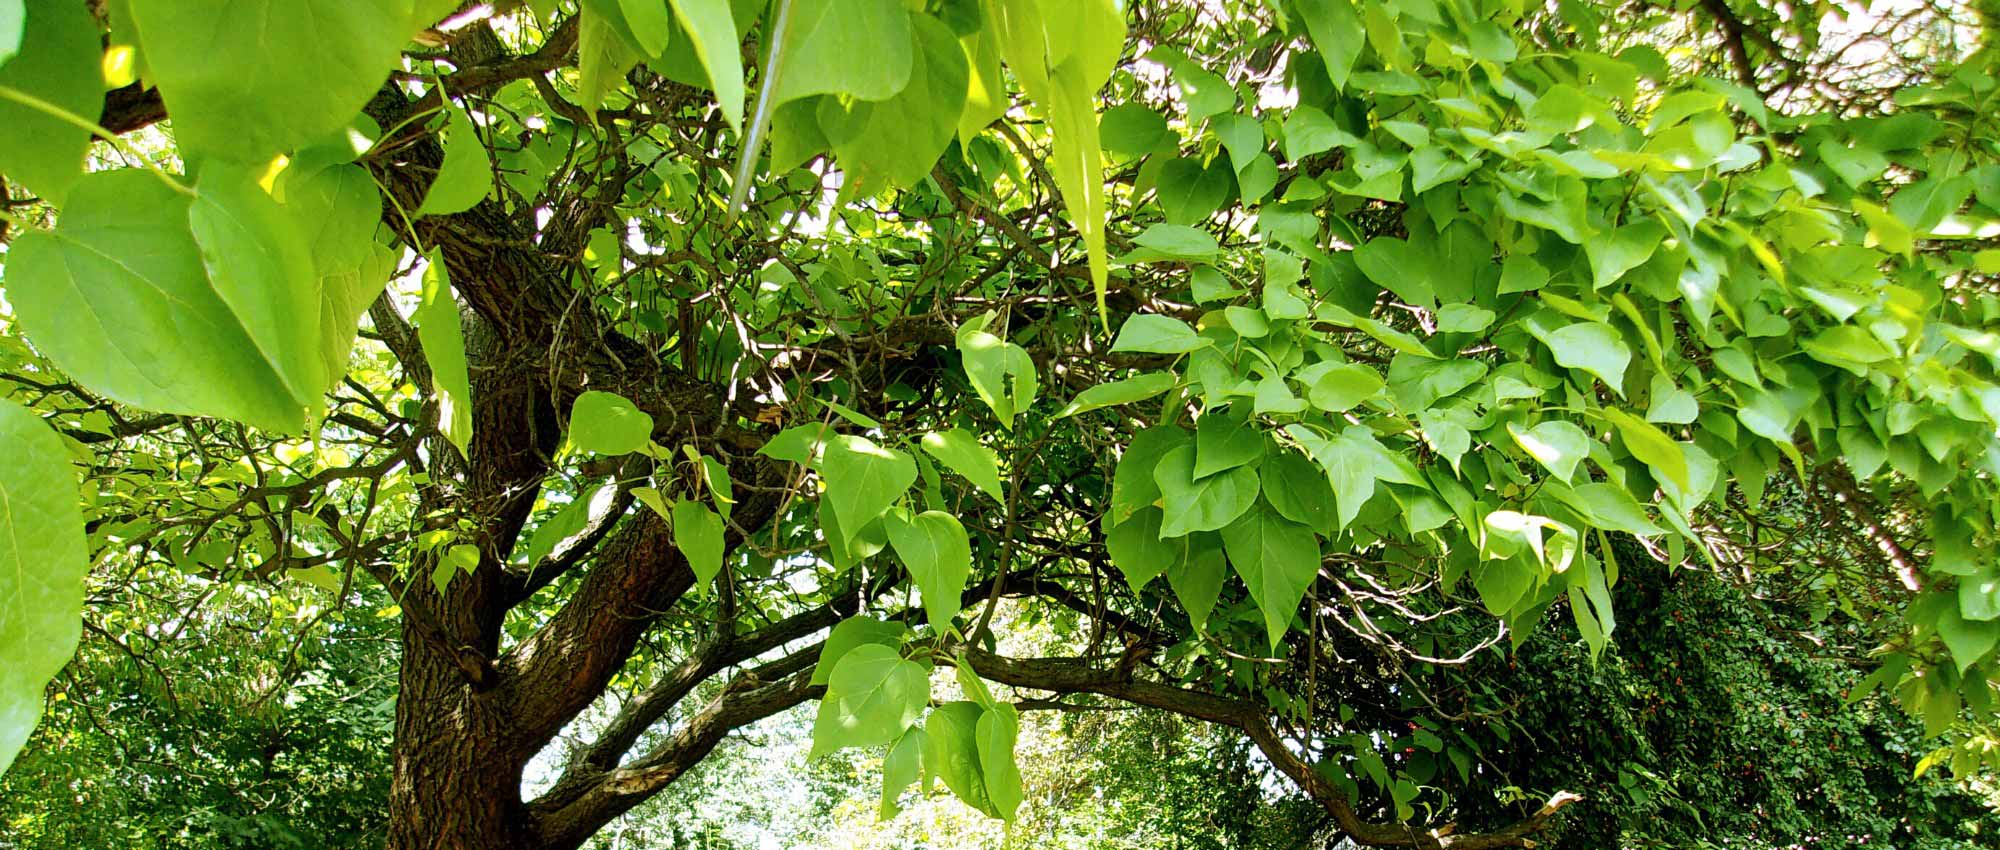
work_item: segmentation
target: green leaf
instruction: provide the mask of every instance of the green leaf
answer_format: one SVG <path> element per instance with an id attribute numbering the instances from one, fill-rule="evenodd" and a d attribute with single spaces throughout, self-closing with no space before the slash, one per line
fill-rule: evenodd
<path id="1" fill-rule="evenodd" d="M 1284 518 L 1268 505 L 1260 504 L 1222 530 L 1221 535 L 1230 562 L 1242 578 L 1263 614 L 1270 646 L 1275 649 L 1290 626 L 1305 592 L 1317 575 L 1320 564 L 1319 543 L 1309 528 Z"/>
<path id="2" fill-rule="evenodd" d="M 1161 459 L 1172 449 L 1191 445 L 1191 435 L 1183 429 L 1172 426 L 1155 426 L 1134 435 L 1122 454 L 1114 470 L 1112 486 L 1112 507 L 1108 520 L 1114 523 L 1123 521 L 1145 507 L 1156 505 L 1161 499 L 1160 487 L 1154 478 L 1154 473 Z"/>
<path id="3" fill-rule="evenodd" d="M 1587 517 L 1597 528 L 1624 532 L 1643 537 L 1665 533 L 1649 519 L 1644 508 L 1628 489 L 1608 482 L 1593 482 L 1576 487 L 1574 492 L 1585 511 Z"/>
<path id="4" fill-rule="evenodd" d="M 931 510 L 905 520 L 899 510 L 885 518 L 885 528 L 895 552 L 908 569 L 920 593 L 929 623 L 940 631 L 948 628 L 960 609 L 962 595 L 971 571 L 970 543 L 964 528 L 956 518 L 944 512 Z"/>
<path id="5" fill-rule="evenodd" d="M 859 646 L 844 654 L 834 667 L 816 716 L 810 758 L 844 748 L 878 746 L 895 741 L 920 718 L 929 700 L 928 671 L 924 665 L 902 657 L 895 648 L 872 643 Z"/>
<path id="6" fill-rule="evenodd" d="M 1200 160 L 1186 157 L 1168 161 L 1161 169 L 1158 181 L 1157 196 L 1168 224 L 1190 225 L 1208 218 L 1225 202 L 1229 194 L 1232 178 L 1227 165 L 1219 160 L 1205 167 Z"/>
<path id="7" fill-rule="evenodd" d="M 850 651 L 860 646 L 870 644 L 881 645 L 892 649 L 900 647 L 909 630 L 902 622 L 886 622 L 864 615 L 858 615 L 842 620 L 833 627 L 824 641 L 810 683 L 814 685 L 824 685 L 830 680 L 834 667 Z"/>
<path id="8" fill-rule="evenodd" d="M 914 482 L 917 476 L 914 460 L 903 452 L 878 446 L 867 438 L 853 435 L 836 435 L 827 440 L 819 468 L 827 486 L 822 502 L 830 506 L 844 537 L 851 540 L 860 529 L 884 513 Z"/>
<path id="9" fill-rule="evenodd" d="M 592 503 L 602 488 L 601 486 L 578 494 L 537 528 L 522 551 L 521 561 L 533 568 L 553 553 L 556 546 L 582 532 L 588 523 Z M 668 512 L 662 511 L 663 517 Z"/>
<path id="10" fill-rule="evenodd" d="M 1987 574 L 1960 578 L 1958 584 L 1958 600 L 1961 614 L 1966 620 L 1985 621 L 2000 619 L 2000 576 Z"/>
<path id="11" fill-rule="evenodd" d="M 976 727 L 976 748 L 981 766 L 988 799 L 997 815 L 1004 820 L 1012 821 L 1023 798 L 1022 781 L 1015 759 L 1014 749 L 1018 735 L 1019 718 L 1016 708 L 1010 703 L 996 703 L 983 709 Z"/>
<path id="12" fill-rule="evenodd" d="M 635 40 L 635 45 L 648 55 L 657 56 L 668 46 L 672 31 L 672 20 L 668 13 L 666 4 L 660 0 L 618 0 L 618 5 L 627 29 Z"/>
<path id="13" fill-rule="evenodd" d="M 1338 127 L 1326 113 L 1314 107 L 1302 105 L 1294 109 L 1283 125 L 1285 156 L 1294 162 L 1339 146 L 1350 146 L 1358 143 L 1359 139 Z"/>
<path id="14" fill-rule="evenodd" d="M 700 478 L 710 494 L 716 510 L 724 520 L 729 518 L 736 502 L 732 480 L 727 467 L 723 462 L 712 457 L 696 453 L 692 446 L 684 446 L 684 451 L 698 463 Z"/>
<path id="15" fill-rule="evenodd" d="M 1106 110 L 1100 119 L 1100 136 L 1105 150 L 1130 157 L 1135 157 L 1176 147 L 1178 138 L 1169 127 L 1166 119 L 1148 105 L 1138 102 L 1127 102 Z"/>
<path id="16" fill-rule="evenodd" d="M 443 149 L 443 160 L 435 179 L 430 185 L 417 213 L 418 217 L 450 215 L 470 209 L 487 196 L 493 187 L 493 172 L 487 151 L 471 118 L 457 106 L 448 106 L 446 110 L 448 116 Z"/>
<path id="17" fill-rule="evenodd" d="M 1056 414 L 1054 418 L 1061 419 L 1098 409 L 1128 404 L 1154 397 L 1172 388 L 1177 382 L 1174 374 L 1165 372 L 1149 372 L 1135 377 L 1093 386 L 1084 390 Z"/>
<path id="18" fill-rule="evenodd" d="M 235 313 L 209 280 L 188 223 L 192 202 L 138 169 L 88 174 L 72 188 L 65 213 L 55 230 L 21 232 L 6 258 L 6 293 L 19 324 L 38 349 L 74 380 L 112 400 L 150 410 L 233 419 L 273 431 L 296 432 L 303 426 L 305 406 L 256 345 L 244 319 Z"/>
<path id="19" fill-rule="evenodd" d="M 1200 336 L 1184 322 L 1170 317 L 1152 314 L 1137 314 L 1128 318 L 1121 328 L 1112 346 L 1112 352 L 1184 353 L 1212 345 L 1212 340 Z"/>
<path id="20" fill-rule="evenodd" d="M 1005 428 L 1011 429 L 1015 417 L 1031 406 L 1038 392 L 1038 378 L 1032 358 L 1020 347 L 984 330 L 982 325 L 968 324 L 957 334 L 957 343 L 967 377 L 975 392 L 994 412 Z"/>
<path id="21" fill-rule="evenodd" d="M 4 64 L 17 54 L 21 45 L 26 24 L 26 12 L 23 4 L 24 0 L 0 0 L 0 64 Z M 4 770 L 4 765 L 0 765 L 0 770 Z"/>
<path id="22" fill-rule="evenodd" d="M 1219 472 L 1255 463 L 1264 457 L 1268 442 L 1261 430 L 1252 423 L 1225 415 L 1220 410 L 1204 414 L 1197 424 L 1194 477 L 1204 478 Z"/>
<path id="23" fill-rule="evenodd" d="M 968 80 L 967 60 L 954 35 L 941 23 L 927 14 L 913 17 L 915 49 L 907 84 L 894 96 L 881 101 L 821 99 L 819 110 L 820 126 L 858 192 L 878 191 L 886 185 L 909 189 L 924 181 L 954 135 L 966 96 Z"/>
<path id="24" fill-rule="evenodd" d="M 777 51 L 782 57 L 782 67 L 765 73 L 776 73 L 770 107 L 813 95 L 838 94 L 865 101 L 883 101 L 902 91 L 910 82 L 915 61 L 911 15 L 902 0 L 791 0 L 790 16 Z"/>
<path id="25" fill-rule="evenodd" d="M 1525 597 L 1537 579 L 1536 568 L 1522 557 L 1510 557 L 1505 559 L 1483 561 L 1472 569 L 1474 586 L 1488 612 L 1496 616 L 1506 616 Z"/>
<path id="26" fill-rule="evenodd" d="M 1374 369 L 1355 363 L 1336 363 L 1321 371 L 1308 389 L 1307 398 L 1315 408 L 1332 413 L 1344 412 L 1379 394 L 1385 385 L 1382 378 Z"/>
<path id="27" fill-rule="evenodd" d="M 17 0 L 0 7 L 0 87 L 16 90 L 75 116 L 94 122 L 103 106 L 104 85 L 99 63 L 101 54 L 98 28 L 84 4 L 60 2 L 33 2 L 24 16 Z M 54 206 L 62 206 L 71 187 L 81 175 L 91 135 L 87 129 L 0 94 L 0 172 Z"/>
<path id="28" fill-rule="evenodd" d="M 675 501 L 671 511 L 672 531 L 675 546 L 686 559 L 696 578 L 696 588 L 705 588 L 719 575 L 724 559 L 724 524 L 719 515 L 697 501 L 685 499 Z"/>
<path id="29" fill-rule="evenodd" d="M 606 94 L 623 83 L 626 73 L 641 60 L 638 49 L 621 31 L 624 27 L 621 15 L 615 15 L 616 10 L 605 2 L 583 2 L 578 15 L 578 105 L 593 115 L 603 103 Z"/>
<path id="30" fill-rule="evenodd" d="M 1962 617 L 1957 606 L 1947 605 L 1941 610 L 1936 624 L 1938 635 L 1955 660 L 1958 670 L 1962 674 L 1989 654 L 2000 640 L 2000 621 L 1977 621 Z"/>
<path id="31" fill-rule="evenodd" d="M 690 37 L 693 50 L 706 73 L 725 119 L 731 128 L 740 132 L 745 98 L 745 81 L 740 52 L 742 39 L 729 0 L 671 0 L 678 22 Z"/>
<path id="32" fill-rule="evenodd" d="M 1383 448 L 1371 437 L 1351 429 L 1331 439 L 1325 438 L 1302 426 L 1294 425 L 1286 429 L 1313 457 L 1325 471 L 1335 495 L 1338 510 L 1337 527 L 1344 528 L 1357 516 L 1361 507 L 1374 495 Z"/>
<path id="33" fill-rule="evenodd" d="M 1048 163 L 1073 226 L 1084 242 L 1100 320 L 1107 316 L 1108 259 L 1105 248 L 1106 198 L 1095 96 L 1111 75 L 1122 54 L 1126 33 L 1124 12 L 1115 0 L 1081 0 L 1048 8 L 1038 0 L 996 0 L 985 5 L 987 24 L 995 28 L 1001 53 L 1027 96 L 1045 108 L 1053 151 Z"/>
<path id="34" fill-rule="evenodd" d="M 650 444 L 654 422 L 651 416 L 640 410 L 633 403 L 621 396 L 604 391 L 586 391 L 578 396 L 573 404 L 569 420 L 569 442 L 580 450 L 601 454 L 620 455 L 645 450 Z"/>
<path id="35" fill-rule="evenodd" d="M 1577 464 L 1588 455 L 1591 444 L 1590 436 L 1575 424 L 1561 420 L 1546 420 L 1524 431 L 1513 423 L 1508 423 L 1507 430 L 1518 445 L 1559 480 L 1567 483 L 1572 479 Z"/>
<path id="36" fill-rule="evenodd" d="M 411 0 L 130 0 L 129 7 L 140 32 L 148 67 L 172 118 L 176 137 L 188 159 L 212 156 L 256 165 L 344 129 L 395 69 L 411 29 Z"/>
<path id="37" fill-rule="evenodd" d="M 1343 89 L 1365 45 L 1365 36 L 1361 20 L 1350 0 L 1295 0 L 1293 6 L 1304 19 L 1311 40 L 1325 64 L 1328 77 L 1337 89 Z"/>
<path id="38" fill-rule="evenodd" d="M 12 402 L 0 398 L 0 449 L 8 460 L 0 465 L 0 774 L 7 770 L 41 716 L 47 683 L 70 661 L 81 633 L 85 577 L 89 565 L 76 474 L 70 453 L 57 433 L 32 412 Z"/>
<path id="39" fill-rule="evenodd" d="M 252 174 L 224 163 L 212 163 L 205 167 L 197 186 L 198 194 L 188 210 L 188 221 L 211 286 L 237 317 L 257 348 L 302 407 L 318 408 L 328 387 L 319 349 L 319 299 L 309 246 L 293 220 L 258 184 Z"/>
<path id="40" fill-rule="evenodd" d="M 1331 533 L 1336 527 L 1337 515 L 1335 498 L 1326 472 L 1312 460 L 1296 452 L 1283 451 L 1275 453 L 1260 469 L 1262 491 L 1266 500 L 1284 518 L 1324 533 Z"/>
<path id="41" fill-rule="evenodd" d="M 1685 491 L 1690 487 L 1690 476 L 1687 458 L 1680 446 L 1654 425 L 1621 410 L 1605 408 L 1602 413 L 1617 428 L 1630 454 Z"/>
<path id="42" fill-rule="evenodd" d="M 925 726 L 928 748 L 925 754 L 925 769 L 936 774 L 954 794 L 977 810 L 998 817 L 997 811 L 989 799 L 984 770 L 980 760 L 977 729 L 985 710 L 979 703 L 970 701 L 952 701 L 939 706 L 931 712 Z"/>
<path id="43" fill-rule="evenodd" d="M 1105 533 L 1106 552 L 1110 560 L 1125 576 L 1136 593 L 1155 578 L 1176 566 L 1186 557 L 1187 543 L 1185 538 L 1162 539 L 1160 534 L 1163 515 L 1160 509 L 1147 507 L 1121 522 L 1108 528 Z"/>
<path id="44" fill-rule="evenodd" d="M 1571 324 L 1551 331 L 1537 333 L 1538 326 L 1530 324 L 1530 329 L 1553 353 L 1558 364 L 1571 369 L 1581 369 L 1598 377 L 1615 393 L 1623 395 L 1622 383 L 1625 369 L 1631 358 L 1631 350 L 1611 326 L 1602 322 L 1587 321 Z"/>
<path id="45" fill-rule="evenodd" d="M 1167 575 L 1170 586 L 1188 614 L 1192 624 L 1198 631 L 1203 629 L 1219 598 L 1228 570 L 1223 548 L 1217 534 L 1205 532 L 1190 535 L 1186 558 L 1168 567 Z"/>
<path id="46" fill-rule="evenodd" d="M 468 363 L 458 305 L 453 298 L 448 269 L 440 251 L 432 249 L 423 275 L 420 301 L 412 315 L 440 403 L 439 427 L 444 437 L 464 455 L 467 451 L 473 432 L 472 403 Z"/>
<path id="47" fill-rule="evenodd" d="M 900 811 L 897 800 L 903 792 L 918 779 L 921 771 L 923 754 L 927 747 L 927 736 L 923 729 L 912 726 L 890 745 L 883 763 L 883 784 L 881 801 L 878 813 L 879 820 L 887 820 L 896 816 Z"/>
<path id="48" fill-rule="evenodd" d="M 826 423 L 813 422 L 788 428 L 771 438 L 757 453 L 772 458 L 808 466 L 815 464 L 827 445 L 837 435 Z"/>
<path id="49" fill-rule="evenodd" d="M 276 195 L 307 243 L 318 282 L 319 349 L 323 386 L 332 387 L 347 373 L 360 318 L 383 291 L 395 269 L 396 254 L 374 239 L 382 211 L 381 195 L 368 171 L 362 166 L 303 158 L 294 161 L 280 174 Z"/>
<path id="50" fill-rule="evenodd" d="M 963 476 L 997 502 L 1005 504 L 1002 482 L 999 475 L 997 457 L 993 451 L 981 444 L 975 435 L 960 428 L 927 434 L 919 441 L 922 448 L 949 468 Z"/>
<path id="51" fill-rule="evenodd" d="M 1219 250 L 1218 243 L 1212 235 L 1197 228 L 1174 224 L 1153 224 L 1132 241 L 1140 248 L 1120 260 L 1125 263 L 1158 260 L 1170 260 L 1180 262 L 1213 260 Z"/>
<path id="52" fill-rule="evenodd" d="M 476 570 L 480 562 L 480 551 L 476 545 L 462 543 L 451 545 L 438 560 L 431 573 L 431 580 L 436 591 L 441 595 L 446 592 L 452 579 L 461 573 L 471 574 Z"/>
<path id="53" fill-rule="evenodd" d="M 1666 234 L 1666 227 L 1651 218 L 1620 227 L 1587 241 L 1584 246 L 1593 272 L 1593 288 L 1601 289 L 1618 279 L 1650 258 Z"/>
<path id="54" fill-rule="evenodd" d="M 1153 475 L 1161 493 L 1164 515 L 1162 534 L 1167 537 L 1180 537 L 1194 531 L 1217 530 L 1228 525 L 1249 510 L 1256 500 L 1259 484 L 1257 473 L 1249 467 L 1238 467 L 1197 481 L 1194 474 L 1196 451 L 1194 446 L 1185 445 L 1167 452 L 1158 462 Z"/>
<path id="55" fill-rule="evenodd" d="M 997 28 L 986 24 L 973 34 L 961 36 L 960 43 L 968 59 L 968 89 L 964 107 L 957 123 L 957 134 L 963 144 L 968 144 L 994 122 L 1003 117 L 1011 106 L 1011 99 L 1002 73 Z"/>

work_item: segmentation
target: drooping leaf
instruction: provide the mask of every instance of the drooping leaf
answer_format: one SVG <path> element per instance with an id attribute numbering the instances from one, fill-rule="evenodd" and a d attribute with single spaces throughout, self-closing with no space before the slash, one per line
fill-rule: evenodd
<path id="1" fill-rule="evenodd" d="M 1002 482 L 999 473 L 997 456 L 969 432 L 956 428 L 951 430 L 926 434 L 920 441 L 921 447 L 951 470 L 963 476 L 996 501 L 1005 504 Z"/>
<path id="2" fill-rule="evenodd" d="M 705 70 L 725 119 L 733 129 L 741 131 L 745 96 L 745 82 L 740 51 L 742 38 L 729 0 L 671 0 L 679 25 L 687 32 L 693 51 Z"/>
<path id="3" fill-rule="evenodd" d="M 849 651 L 866 644 L 877 644 L 892 648 L 900 647 L 909 630 L 902 622 L 887 622 L 864 615 L 858 615 L 843 620 L 834 626 L 823 643 L 811 680 L 812 685 L 824 685 L 829 681 L 835 666 Z"/>
<path id="4" fill-rule="evenodd" d="M 0 2 L 0 87 L 15 90 L 86 121 L 95 122 L 102 106 L 104 86 L 100 68 L 99 34 L 87 6 L 58 2 L 30 2 L 24 16 L 19 0 L 14 0 L 11 11 Z M 86 127 L 0 94 L 0 173 L 52 204 L 62 206 L 71 187 L 81 175 L 91 135 Z"/>
<path id="5" fill-rule="evenodd" d="M 1263 614 L 1270 645 L 1274 650 L 1288 629 L 1306 589 L 1318 574 L 1320 559 L 1318 542 L 1309 528 L 1286 519 L 1268 505 L 1261 503 L 1221 530 L 1222 540 L 1230 562 L 1242 578 Z"/>
<path id="6" fill-rule="evenodd" d="M 927 736 L 924 730 L 913 726 L 890 745 L 883 763 L 883 784 L 878 816 L 882 820 L 887 820 L 896 816 L 901 811 L 897 800 L 909 786 L 916 782 L 922 769 L 922 758 L 927 746 Z"/>
<path id="7" fill-rule="evenodd" d="M 233 419 L 276 431 L 295 432 L 302 427 L 307 402 L 296 397 L 279 369 L 259 349 L 247 324 L 252 320 L 234 312 L 209 279 L 189 225 L 191 201 L 140 170 L 117 170 L 91 174 L 74 184 L 63 218 L 55 230 L 23 232 L 11 247 L 5 268 L 7 293 L 21 327 L 40 350 L 69 376 L 110 399 L 149 410 Z M 270 339 L 282 331 L 266 328 L 259 334 Z"/>
<path id="8" fill-rule="evenodd" d="M 423 275 L 419 304 L 412 315 L 439 400 L 439 427 L 443 436 L 464 455 L 468 453 L 473 431 L 472 400 L 469 369 L 459 308 L 453 296 L 448 270 L 441 251 L 432 250 Z"/>
<path id="9" fill-rule="evenodd" d="M 615 8 L 601 3 L 582 3 L 578 16 L 578 78 L 577 85 L 579 106 L 589 113 L 595 113 L 603 104 L 607 94 L 622 83 L 625 76 L 642 58 L 636 46 L 622 33 L 623 21 L 613 15 Z"/>
<path id="10" fill-rule="evenodd" d="M 244 163 L 258 163 L 344 129 L 386 80 L 412 30 L 412 0 L 128 0 L 145 48 L 147 62 L 172 118 L 181 149 L 194 156 L 209 155 Z"/>
<path id="11" fill-rule="evenodd" d="M 836 94 L 866 101 L 880 101 L 893 97 L 909 84 L 915 59 L 911 14 L 901 0 L 791 0 L 788 20 L 778 50 L 784 61 L 776 73 L 771 107 L 817 94 Z M 867 57 L 867 61 L 855 61 L 856 57 Z"/>
<path id="12" fill-rule="evenodd" d="M 1201 532 L 1189 536 L 1187 556 L 1176 564 L 1170 565 L 1167 574 L 1170 586 L 1188 614 L 1192 624 L 1198 630 L 1203 629 L 1218 600 L 1229 570 L 1222 544 L 1217 533 Z"/>
<path id="13" fill-rule="evenodd" d="M 721 517 L 707 507 L 694 500 L 682 499 L 674 503 L 671 513 L 673 539 L 676 547 L 686 559 L 696 578 L 696 588 L 707 587 L 721 571 L 725 549 L 724 526 Z"/>
<path id="14" fill-rule="evenodd" d="M 586 391 L 578 396 L 572 406 L 569 421 L 569 440 L 577 449 L 601 454 L 618 455 L 645 450 L 650 444 L 654 420 L 630 401 L 616 394 L 602 391 Z"/>
<path id="15" fill-rule="evenodd" d="M 318 284 L 319 349 L 324 386 L 332 387 L 346 374 L 360 319 L 384 289 L 394 271 L 395 253 L 374 238 L 382 211 L 382 198 L 369 173 L 361 166 L 302 157 L 294 160 L 281 174 L 276 194 L 308 245 Z"/>
<path id="16" fill-rule="evenodd" d="M 932 16 L 918 14 L 912 18 L 915 46 L 907 83 L 898 94 L 881 101 L 822 99 L 818 110 L 820 125 L 841 164 L 861 191 L 874 191 L 887 186 L 910 188 L 924 180 L 954 135 L 967 91 L 967 70 L 964 54 L 952 33 Z"/>
<path id="17" fill-rule="evenodd" d="M 928 671 L 924 665 L 901 656 L 895 648 L 868 642 L 844 654 L 834 667 L 818 709 L 813 731 L 812 757 L 847 747 L 865 747 L 885 745 L 903 735 L 921 716 L 929 698 Z"/>
<path id="18" fill-rule="evenodd" d="M 316 408 L 327 389 L 325 370 L 318 347 L 320 302 L 309 248 L 294 217 L 287 215 L 248 172 L 223 163 L 210 163 L 203 171 L 187 219 L 211 286 L 241 322 L 256 347 L 302 406 Z"/>
<path id="19" fill-rule="evenodd" d="M 1092 386 L 1080 393 L 1055 415 L 1059 419 L 1098 409 L 1132 403 L 1154 397 L 1172 388 L 1177 383 L 1173 374 L 1161 372 L 1150 372 L 1135 377 Z"/>
<path id="20" fill-rule="evenodd" d="M 660 0 L 618 0 L 618 6 L 627 29 L 634 38 L 636 46 L 649 56 L 658 56 L 667 46 L 672 33 L 672 22 L 665 3 Z"/>
<path id="21" fill-rule="evenodd" d="M 1012 821 L 1023 798 L 1022 780 L 1015 758 L 1015 746 L 1018 735 L 1019 720 L 1017 710 L 1011 703 L 1000 702 L 984 707 L 976 727 L 977 749 L 988 799 L 997 815 L 1004 820 Z"/>
<path id="22" fill-rule="evenodd" d="M 7 770 L 41 716 L 47 684 L 70 660 L 81 634 L 85 575 L 89 565 L 76 476 L 69 453 L 57 433 L 26 408 L 0 398 L 0 448 L 9 460 L 0 466 L 0 772 Z"/>
<path id="23" fill-rule="evenodd" d="M 1328 77 L 1336 88 L 1345 88 L 1348 78 L 1365 46 L 1365 35 L 1360 18 L 1350 0 L 1298 0 L 1293 4 L 1303 18 L 1312 42 L 1325 64 Z"/>
<path id="24" fill-rule="evenodd" d="M 1108 528 L 1105 533 L 1106 553 L 1113 565 L 1123 573 L 1135 592 L 1143 589 L 1150 581 L 1176 566 L 1186 557 L 1187 543 L 1185 538 L 1163 539 L 1160 534 L 1162 518 L 1161 509 L 1149 507 Z"/>
<path id="25" fill-rule="evenodd" d="M 1126 31 L 1123 12 L 1113 0 L 1084 0 L 1049 8 L 1037 0 L 990 0 L 986 5 L 988 25 L 996 28 L 1001 54 L 1028 96 L 1046 109 L 1054 152 L 1049 165 L 1073 224 L 1085 244 L 1100 317 L 1104 317 L 1109 264 L 1105 246 L 1106 199 L 1095 96 L 1116 66 L 1123 49 Z"/>
<path id="26" fill-rule="evenodd" d="M 455 214 L 472 208 L 492 190 L 494 173 L 486 149 L 471 118 L 460 108 L 450 105 L 443 147 L 443 161 L 417 212 L 417 216 L 438 216 Z"/>
<path id="27" fill-rule="evenodd" d="M 1257 472 L 1248 467 L 1238 467 L 1201 479 L 1194 477 L 1196 450 L 1189 444 L 1167 452 L 1159 461 L 1154 471 L 1154 479 L 1160 491 L 1164 509 L 1164 519 L 1161 527 L 1163 536 L 1178 537 L 1196 531 L 1219 530 L 1247 512 L 1255 502 L 1259 488 Z"/>
<path id="28" fill-rule="evenodd" d="M 998 817 L 997 811 L 989 798 L 984 769 L 980 761 L 978 726 L 985 709 L 975 701 L 952 701 L 939 706 L 931 712 L 924 726 L 928 747 L 925 756 L 925 769 L 943 780 L 947 788 L 967 804 L 980 811 Z"/>
<path id="29" fill-rule="evenodd" d="M 964 528 L 956 518 L 944 512 L 932 510 L 920 513 L 906 519 L 894 512 L 885 518 L 885 528 L 898 557 L 909 570 L 918 589 L 930 624 L 941 631 L 947 628 L 960 609 L 962 595 L 971 571 L 970 542 Z"/>

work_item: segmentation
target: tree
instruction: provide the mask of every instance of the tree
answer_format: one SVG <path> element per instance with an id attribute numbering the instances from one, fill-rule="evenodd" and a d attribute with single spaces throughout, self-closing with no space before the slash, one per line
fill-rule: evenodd
<path id="1" fill-rule="evenodd" d="M 0 3 L 0 173 L 7 174 L 4 337 L 0 527 L 0 765 L 13 759 L 78 636 L 83 589 L 201 581 L 314 599 L 295 657 L 371 599 L 400 615 L 388 847 L 571 848 L 677 780 L 741 726 L 817 699 L 813 749 L 882 748 L 886 810 L 921 776 L 993 817 L 1012 818 L 1023 792 L 1012 752 L 1020 712 L 1106 698 L 1235 729 L 1357 844 L 1463 848 L 1523 846 L 1577 797 L 1560 788 L 1465 822 L 1424 771 L 1490 782 L 1489 749 L 1443 706 L 1387 735 L 1354 709 L 1429 695 L 1415 683 L 1519 647 L 1548 616 L 1568 616 L 1594 660 L 1612 641 L 1622 545 L 1679 566 L 1748 574 L 1780 568 L 1875 650 L 1860 694 L 1884 685 L 1935 734 L 1972 743 L 1992 722 L 2000 569 L 1993 561 L 2000 169 L 1988 120 L 1999 61 L 1973 11 L 1953 6 L 1845 29 L 1895 41 L 1872 65 L 1848 60 L 1835 2 L 1788 6 L 1485 0 L 1312 0 L 1217 6 L 1099 0 L 697 0 Z M 567 728 L 583 736 L 545 792 L 523 799 L 522 774 Z M 1049 617 L 1076 623 L 1060 656 L 1024 657 L 1010 637 Z M 2000 756 L 1966 742 L 1950 758 L 1964 772 Z M 1387 745 L 1421 746 L 1431 764 L 1383 756 Z"/>

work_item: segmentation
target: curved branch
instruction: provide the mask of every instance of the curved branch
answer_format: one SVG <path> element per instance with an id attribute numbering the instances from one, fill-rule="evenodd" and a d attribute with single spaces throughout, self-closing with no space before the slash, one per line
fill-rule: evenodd
<path id="1" fill-rule="evenodd" d="M 1493 848 L 1534 846 L 1529 836 L 1541 830 L 1562 808 L 1582 798 L 1567 792 L 1558 793 L 1530 817 L 1492 832 L 1451 834 L 1444 830 L 1423 833 L 1408 825 L 1375 823 L 1362 820 L 1343 791 L 1290 749 L 1259 706 L 1220 696 L 1131 678 L 1114 669 L 1099 668 L 1073 658 L 1012 659 L 968 647 L 965 658 L 982 677 L 1020 688 L 1055 691 L 1093 693 L 1242 730 L 1277 768 L 1332 815 L 1340 829 L 1358 845 L 1417 848 L 1421 850 L 1486 850 Z"/>

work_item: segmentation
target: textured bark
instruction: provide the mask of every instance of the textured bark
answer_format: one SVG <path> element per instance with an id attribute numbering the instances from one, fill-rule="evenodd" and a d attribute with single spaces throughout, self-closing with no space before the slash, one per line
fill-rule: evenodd
<path id="1" fill-rule="evenodd" d="M 523 761 L 517 750 L 507 746 L 509 723 L 490 695 L 476 693 L 464 679 L 455 660 L 409 632 L 418 627 L 406 619 L 400 693 L 396 710 L 394 774 L 389 801 L 389 850 L 524 850 L 539 846 L 519 794 Z"/>

